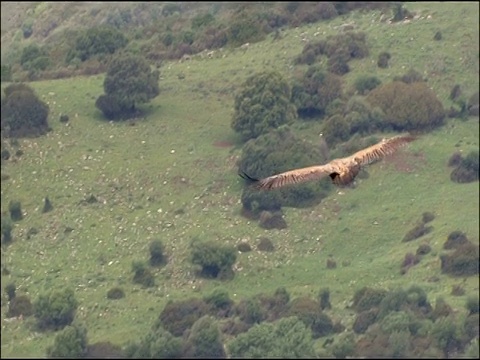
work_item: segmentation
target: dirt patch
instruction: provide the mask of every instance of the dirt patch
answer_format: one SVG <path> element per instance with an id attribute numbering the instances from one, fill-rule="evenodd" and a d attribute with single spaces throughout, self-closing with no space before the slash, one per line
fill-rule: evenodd
<path id="1" fill-rule="evenodd" d="M 393 165 L 397 171 L 408 173 L 411 173 L 417 170 L 421 167 L 426 163 L 425 157 L 423 153 L 417 153 L 397 152 L 385 158 L 386 162 L 393 164 Z"/>
<path id="2" fill-rule="evenodd" d="M 227 141 L 217 141 L 212 144 L 216 147 L 225 148 L 233 146 L 233 144 L 231 142 Z"/>

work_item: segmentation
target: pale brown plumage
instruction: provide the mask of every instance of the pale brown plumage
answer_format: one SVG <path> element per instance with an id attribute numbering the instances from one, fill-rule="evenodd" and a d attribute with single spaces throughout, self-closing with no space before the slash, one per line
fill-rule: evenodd
<path id="1" fill-rule="evenodd" d="M 411 135 L 402 135 L 387 139 L 384 139 L 380 142 L 374 145 L 359 151 L 348 157 L 333 160 L 326 164 L 307 167 L 288 171 L 258 180 L 250 177 L 245 174 L 239 174 L 244 178 L 254 182 L 254 188 L 261 190 L 267 190 L 279 188 L 284 186 L 302 183 L 317 180 L 329 175 L 335 185 L 340 186 L 351 184 L 358 174 L 362 166 L 364 166 L 381 159 L 391 154 L 403 145 L 416 139 Z"/>

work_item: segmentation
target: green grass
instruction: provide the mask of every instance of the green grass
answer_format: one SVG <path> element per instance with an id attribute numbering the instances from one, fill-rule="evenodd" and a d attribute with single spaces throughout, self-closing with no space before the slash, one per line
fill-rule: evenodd
<path id="1" fill-rule="evenodd" d="M 370 179 L 360 180 L 357 188 L 334 192 L 318 206 L 304 209 L 284 208 L 288 229 L 267 231 L 240 216 L 241 182 L 237 175 L 235 162 L 241 152 L 238 139 L 230 127 L 235 91 L 247 77 L 257 71 L 276 69 L 290 79 L 293 75 L 292 60 L 304 48 L 298 34 L 305 33 L 313 40 L 316 32 L 333 34 L 337 25 L 352 21 L 368 34 L 371 58 L 351 62 L 352 72 L 344 77 L 349 85 L 362 73 L 374 73 L 385 82 L 413 67 L 427 75 L 429 83 L 447 106 L 450 89 L 458 82 L 467 95 L 478 89 L 478 3 L 410 3 L 407 8 L 433 18 L 393 25 L 378 22 L 381 13 L 353 14 L 344 18 L 285 31 L 281 40 L 251 44 L 247 50 L 223 50 L 216 58 L 166 63 L 161 70 L 161 94 L 147 106 L 149 116 L 133 125 L 103 122 L 93 103 L 102 92 L 103 76 L 98 76 L 31 83 L 38 94 L 50 103 L 52 132 L 42 138 L 19 140 L 25 153 L 17 163 L 2 164 L 2 174 L 10 175 L 10 180 L 1 182 L 1 213 L 7 211 L 9 200 L 20 200 L 26 217 L 13 228 L 14 243 L 2 250 L 2 261 L 13 273 L 2 277 L 2 287 L 12 280 L 18 286 L 17 293 L 28 293 L 33 300 L 44 290 L 54 287 L 72 286 L 80 303 L 76 318 L 87 325 L 89 342 L 108 341 L 119 344 L 136 339 L 150 328 L 168 300 L 208 294 L 217 286 L 225 287 L 235 300 L 263 292 L 272 293 L 278 286 L 285 286 L 292 295 L 310 294 L 315 297 L 321 287 L 331 289 L 332 315 L 347 325 L 353 321 L 352 313 L 345 309 L 356 289 L 366 285 L 388 288 L 418 284 L 428 292 L 430 301 L 441 295 L 455 308 L 463 310 L 466 297 L 451 297 L 451 285 L 463 283 L 467 295 L 478 293 L 478 277 L 456 279 L 440 274 L 439 255 L 450 231 L 461 230 L 476 244 L 479 238 L 479 183 L 457 184 L 450 181 L 447 160 L 457 149 L 466 153 L 479 147 L 479 118 L 471 118 L 467 121 L 451 120 L 442 128 L 422 137 L 402 151 L 414 170 L 409 173 L 399 171 L 390 163 L 382 162 L 369 168 Z M 236 279 L 226 282 L 197 279 L 189 262 L 189 243 L 194 236 L 234 245 L 245 238 L 253 245 L 260 236 L 270 236 L 277 250 L 273 253 L 250 252 L 238 255 Z M 46 347 L 53 342 L 54 333 L 35 333 L 30 329 L 34 319 L 5 321 L 6 305 L 2 304 L 2 357 L 44 356 Z M 132 284 L 131 262 L 148 259 L 148 245 L 152 239 L 162 239 L 169 257 L 169 264 L 156 272 L 156 288 L 146 291 Z M 403 235 L 415 225 L 425 211 L 434 212 L 433 232 L 418 240 L 402 244 Z M 433 252 L 402 276 L 399 271 L 405 253 L 413 252 L 424 241 L 432 246 Z M 391 68 L 383 70 L 376 68 L 377 53 L 385 50 L 392 53 Z M 115 302 L 106 300 L 107 291 L 118 284 L 126 290 L 126 298 Z M 311 141 L 320 131 L 318 125 L 309 124 L 300 132 Z M 41 214 L 45 195 L 55 207 L 51 213 Z M 100 203 L 85 206 L 80 202 L 92 193 Z M 329 256 L 337 261 L 338 267 L 332 271 L 325 267 Z M 57 121 L 62 112 L 70 115 L 70 123 L 66 125 Z M 27 241 L 26 232 L 35 226 L 40 232 Z M 432 39 L 439 28 L 445 39 L 436 43 Z M 233 147 L 220 147 L 214 144 L 221 141 L 233 142 Z M 437 67 L 442 69 L 438 76 L 431 74 Z M 179 208 L 186 212 L 182 215 L 174 215 Z M 74 228 L 73 232 L 65 233 L 65 227 Z"/>

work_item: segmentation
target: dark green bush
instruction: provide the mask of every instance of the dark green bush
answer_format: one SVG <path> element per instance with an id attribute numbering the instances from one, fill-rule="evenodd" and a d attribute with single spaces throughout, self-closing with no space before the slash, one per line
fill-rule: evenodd
<path id="1" fill-rule="evenodd" d="M 422 220 L 424 224 L 428 223 L 434 220 L 435 219 L 435 215 L 431 212 L 424 212 L 422 215 Z"/>
<path id="2" fill-rule="evenodd" d="M 329 334 L 333 332 L 333 322 L 328 316 L 321 311 L 319 303 L 316 301 L 307 297 L 299 297 L 291 301 L 286 316 L 296 316 L 300 320 L 308 327 L 312 330 L 312 337 L 315 338 L 321 337 Z"/>
<path id="3" fill-rule="evenodd" d="M 236 132 L 240 134 L 244 141 L 255 138 L 270 131 L 279 127 L 280 125 L 292 123 L 296 117 L 295 107 L 290 103 L 291 91 L 288 82 L 277 72 L 267 72 L 258 73 L 249 77 L 241 86 L 240 92 L 235 96 L 234 111 L 231 126 Z"/>
<path id="4" fill-rule="evenodd" d="M 478 151 L 474 150 L 469 153 L 465 158 L 462 158 L 459 164 L 452 172 L 450 176 L 451 180 L 455 182 L 462 183 L 466 183 L 480 180 L 479 179 L 480 173 L 479 156 L 480 156 Z"/>
<path id="5" fill-rule="evenodd" d="M 324 115 L 329 104 L 342 96 L 342 83 L 340 77 L 331 73 L 323 71 L 320 67 L 310 66 L 303 76 L 292 88 L 292 92 L 291 101 L 295 104 L 299 116 L 303 118 L 309 118 L 320 117 Z"/>
<path id="6" fill-rule="evenodd" d="M 143 261 L 133 261 L 132 264 L 132 271 L 134 272 L 133 281 L 135 283 L 141 284 L 144 287 L 151 287 L 155 286 L 155 280 L 154 276 L 151 271 Z"/>
<path id="7" fill-rule="evenodd" d="M 448 235 L 447 241 L 444 243 L 443 248 L 446 250 L 455 249 L 459 247 L 468 243 L 469 243 L 469 241 L 465 233 L 457 230 L 452 232 Z"/>
<path id="8" fill-rule="evenodd" d="M 69 120 L 69 116 L 65 114 L 61 114 L 59 120 L 62 123 L 67 123 Z"/>
<path id="9" fill-rule="evenodd" d="M 324 289 L 320 289 L 318 296 L 319 297 L 320 309 L 322 310 L 331 309 L 330 296 L 330 292 L 329 288 L 322 288 Z"/>
<path id="10" fill-rule="evenodd" d="M 416 82 L 409 84 L 402 82 L 392 82 L 387 84 L 382 84 L 370 92 L 367 96 L 368 102 L 373 106 L 377 106 L 382 110 L 385 115 L 384 125 L 389 126 L 398 131 L 429 130 L 442 125 L 445 117 L 445 112 L 442 104 L 438 99 L 434 92 L 423 82 Z"/>
<path id="11" fill-rule="evenodd" d="M 121 31 L 113 27 L 105 26 L 89 28 L 76 39 L 74 54 L 70 54 L 67 63 L 76 56 L 82 61 L 84 61 L 95 55 L 106 54 L 112 54 L 127 45 L 128 41 Z"/>
<path id="12" fill-rule="evenodd" d="M 29 316 L 33 314 L 33 307 L 29 297 L 26 295 L 19 295 L 10 300 L 10 302 L 7 314 L 8 317 L 17 317 L 21 316 L 25 317 Z"/>
<path id="13" fill-rule="evenodd" d="M 20 62 L 22 66 L 25 70 L 45 70 L 49 64 L 50 60 L 46 55 L 46 51 L 35 44 L 30 44 L 25 47 L 22 51 Z"/>
<path id="14" fill-rule="evenodd" d="M 459 84 L 456 84 L 451 90 L 449 97 L 450 100 L 454 101 L 458 100 L 462 93 L 461 88 Z"/>
<path id="15" fill-rule="evenodd" d="M 237 255 L 234 247 L 227 245 L 220 245 L 212 241 L 196 241 L 192 243 L 191 258 L 192 264 L 201 266 L 201 275 L 208 278 L 218 278 L 222 279 L 234 277 L 232 266 L 235 263 Z"/>
<path id="16" fill-rule="evenodd" d="M 447 165 L 450 167 L 455 167 L 460 165 L 463 158 L 462 157 L 462 153 L 458 151 L 457 151 L 453 153 L 449 159 Z"/>
<path id="17" fill-rule="evenodd" d="M 479 247 L 469 242 L 459 246 L 458 246 L 452 254 L 444 255 L 440 255 L 441 265 L 441 269 L 442 273 L 446 273 L 455 276 L 469 276 L 478 275 L 479 271 L 479 263 L 478 259 L 479 255 Z"/>
<path id="18" fill-rule="evenodd" d="M 12 70 L 10 65 L 2 64 L 1 63 L 0 72 L 0 81 L 3 82 L 8 82 L 12 81 Z"/>
<path id="19" fill-rule="evenodd" d="M 435 34 L 433 39 L 436 41 L 438 41 L 442 40 L 443 36 L 442 38 L 442 33 L 441 31 L 437 31 Z"/>
<path id="20" fill-rule="evenodd" d="M 377 63 L 377 66 L 380 68 L 386 68 L 388 67 L 388 63 L 391 58 L 391 54 L 387 52 L 381 52 L 379 55 Z"/>
<path id="21" fill-rule="evenodd" d="M 260 251 L 271 252 L 275 250 L 275 248 L 272 242 L 269 238 L 265 237 L 261 237 L 258 242 L 257 247 L 258 250 Z"/>
<path id="22" fill-rule="evenodd" d="M 19 221 L 23 219 L 23 214 L 21 209 L 21 205 L 20 201 L 13 201 L 12 199 L 9 203 L 9 209 L 10 217 L 12 221 Z"/>
<path id="23" fill-rule="evenodd" d="M 323 136 L 327 143 L 329 147 L 332 147 L 338 143 L 343 142 L 349 139 L 351 131 L 350 125 L 345 119 L 342 115 L 337 114 L 330 117 L 323 123 L 322 130 Z"/>
<path id="24" fill-rule="evenodd" d="M 10 218 L 2 215 L 1 218 L 1 244 L 9 244 L 12 240 L 12 232 L 13 226 L 12 222 Z"/>
<path id="25" fill-rule="evenodd" d="M 372 308 L 372 309 L 364 311 L 358 313 L 353 324 L 352 328 L 354 332 L 358 334 L 362 334 L 366 332 L 369 326 L 375 323 L 378 312 L 378 308 Z"/>
<path id="26" fill-rule="evenodd" d="M 480 302 L 478 294 L 477 296 L 472 295 L 467 298 L 466 304 L 466 308 L 469 312 L 470 315 L 474 314 L 478 314 L 480 310 Z"/>
<path id="27" fill-rule="evenodd" d="M 16 294 L 16 285 L 13 283 L 8 283 L 5 287 L 4 289 L 7 296 L 8 301 L 10 301 L 15 298 Z"/>
<path id="28" fill-rule="evenodd" d="M 353 299 L 353 307 L 357 313 L 371 309 L 378 306 L 383 299 L 389 293 L 385 290 L 381 289 L 375 289 L 367 287 L 363 287 L 355 292 Z"/>
<path id="29" fill-rule="evenodd" d="M 40 100 L 36 95 L 31 88 L 23 84 L 13 84 L 8 86 L 4 90 L 5 96 L 2 100 L 1 109 L 1 126 L 2 134 L 8 137 L 31 136 L 36 136 L 45 134 L 49 129 L 47 120 L 49 111 L 47 104 Z"/>
<path id="30" fill-rule="evenodd" d="M 88 341 L 87 338 L 87 329 L 82 325 L 75 325 L 71 326 L 67 326 L 55 336 L 54 343 L 53 345 L 47 348 L 47 354 L 48 358 L 66 358 L 75 359 L 82 358 L 86 354 Z"/>
<path id="31" fill-rule="evenodd" d="M 197 320 L 193 325 L 189 333 L 185 343 L 185 348 L 182 357 L 184 358 L 197 359 L 225 359 L 226 356 L 221 337 L 221 334 L 215 319 L 210 316 L 206 315 Z"/>
<path id="32" fill-rule="evenodd" d="M 250 245 L 246 242 L 243 241 L 237 245 L 237 250 L 241 252 L 248 252 L 252 250 Z"/>
<path id="33" fill-rule="evenodd" d="M 110 299 L 114 299 L 114 300 L 123 298 L 125 297 L 125 293 L 123 289 L 119 287 L 112 287 L 107 293 L 107 298 Z"/>
<path id="34" fill-rule="evenodd" d="M 44 205 L 42 209 L 42 213 L 46 213 L 52 211 L 53 209 L 53 207 L 47 195 L 44 200 Z"/>
<path id="35" fill-rule="evenodd" d="M 215 310 L 229 310 L 232 306 L 234 302 L 231 299 L 227 291 L 223 289 L 217 288 L 211 294 L 206 296 L 203 298 L 206 304 L 210 306 Z"/>
<path id="36" fill-rule="evenodd" d="M 472 94 L 472 95 L 467 102 L 467 109 L 470 116 L 479 116 L 479 92 L 477 91 L 476 93 Z"/>
<path id="37" fill-rule="evenodd" d="M 56 330 L 61 329 L 68 325 L 73 321 L 78 304 L 74 292 L 71 288 L 65 288 L 62 290 L 52 290 L 47 293 L 40 295 L 34 303 L 34 314 L 38 321 L 38 325 L 40 329 L 52 329 Z"/>
<path id="38" fill-rule="evenodd" d="M 260 212 L 259 217 L 259 226 L 263 228 L 268 230 L 273 229 L 284 229 L 288 227 L 286 222 L 281 211 L 277 211 L 273 212 L 264 210 Z M 268 247 L 268 244 L 261 240 L 261 244 L 256 247 L 261 251 L 274 251 L 273 245 Z M 270 250 L 260 250 L 261 248 L 266 249 L 272 249 Z"/>
<path id="39" fill-rule="evenodd" d="M 430 245 L 426 244 L 422 244 L 417 248 L 416 253 L 416 255 L 421 255 L 419 256 L 425 255 L 431 252 L 431 248 Z"/>
<path id="40" fill-rule="evenodd" d="M 240 319 L 247 324 L 252 325 L 264 321 L 267 317 L 267 310 L 263 307 L 259 297 L 254 297 L 242 300 L 235 306 L 235 311 L 238 315 Z"/>
<path id="41" fill-rule="evenodd" d="M 433 230 L 433 226 L 425 226 L 425 222 L 420 222 L 413 228 L 407 232 L 402 240 L 402 242 L 408 242 L 419 238 L 429 233 Z"/>
<path id="42" fill-rule="evenodd" d="M 354 83 L 354 86 L 356 90 L 357 90 L 359 94 L 363 95 L 367 93 L 375 88 L 381 84 L 381 82 L 376 76 L 368 75 L 364 75 L 357 77 L 357 78 Z"/>
<path id="43" fill-rule="evenodd" d="M 205 315 L 207 315 L 209 306 L 202 300 L 200 299 L 191 298 L 186 300 L 167 303 L 160 315 L 159 320 L 155 326 L 158 329 L 161 325 L 174 336 L 182 336 L 184 332 L 188 329 L 200 318 Z"/>
<path id="44" fill-rule="evenodd" d="M 166 262 L 166 257 L 164 253 L 164 248 L 163 243 L 159 240 L 154 240 L 150 243 L 149 247 L 150 257 L 150 265 L 153 266 L 157 266 L 164 265 Z"/>

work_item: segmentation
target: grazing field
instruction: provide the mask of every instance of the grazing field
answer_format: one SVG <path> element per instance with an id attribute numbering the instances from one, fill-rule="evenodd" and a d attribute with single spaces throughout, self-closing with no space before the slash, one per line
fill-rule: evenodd
<path id="1" fill-rule="evenodd" d="M 284 285 L 293 297 L 305 294 L 316 295 L 321 287 L 331 290 L 332 316 L 350 326 L 355 313 L 347 308 L 355 291 L 363 286 L 394 288 L 417 284 L 426 290 L 432 303 L 439 295 L 455 308 L 463 312 L 466 296 L 479 293 L 478 277 L 454 278 L 440 273 L 440 255 L 449 234 L 455 230 L 463 231 L 474 244 L 479 242 L 479 182 L 460 184 L 452 182 L 447 161 L 456 150 L 466 154 L 479 148 L 479 118 L 449 119 L 443 127 L 424 135 L 390 159 L 369 167 L 369 179 L 359 180 L 356 189 L 338 189 L 314 208 L 283 208 L 288 229 L 267 231 L 240 215 L 243 183 L 237 174 L 236 160 L 240 157 L 242 143 L 230 127 L 234 96 L 244 80 L 255 72 L 274 69 L 290 80 L 303 68 L 292 63 L 305 44 L 301 37 L 310 40 L 338 32 L 339 25 L 353 22 L 358 30 L 366 31 L 370 57 L 352 61 L 350 73 L 344 76 L 346 90 L 360 74 L 374 74 L 385 83 L 413 68 L 423 74 L 446 108 L 450 108 L 449 92 L 458 83 L 466 95 L 479 89 L 478 39 L 478 3 L 412 3 L 407 6 L 421 16 L 406 23 L 380 22 L 380 12 L 356 13 L 330 21 L 283 31 L 280 40 L 270 38 L 242 49 L 216 50 L 212 59 L 193 56 L 191 60 L 165 63 L 160 70 L 160 95 L 145 107 L 146 118 L 124 123 L 105 122 L 93 103 L 103 91 L 103 76 L 82 77 L 29 83 L 49 106 L 52 131 L 43 137 L 18 140 L 24 154 L 16 161 L 2 162 L 1 211 L 6 214 L 10 200 L 20 200 L 25 218 L 14 225 L 12 245 L 2 248 L 2 265 L 11 270 L 9 275 L 2 274 L 2 286 L 14 281 L 18 294 L 27 293 L 33 300 L 46 289 L 71 286 L 80 304 L 75 317 L 87 325 L 89 342 L 104 341 L 120 344 L 136 339 L 149 329 L 169 299 L 200 297 L 221 286 L 236 300 L 262 292 L 270 293 Z M 254 246 L 262 235 L 272 239 L 276 251 L 238 253 L 235 279 L 223 282 L 196 277 L 189 259 L 191 240 L 197 238 L 235 245 L 244 239 Z M 32 332 L 33 319 L 6 319 L 7 303 L 2 300 L 2 357 L 42 357 L 56 334 Z M 156 287 L 146 290 L 132 283 L 132 260 L 148 260 L 148 246 L 154 238 L 164 242 L 169 263 L 155 272 Z M 424 211 L 434 213 L 433 231 L 417 240 L 402 243 L 403 236 L 420 220 Z M 399 272 L 405 253 L 414 252 L 424 242 L 434 250 L 402 276 Z M 315 140 L 320 132 L 320 124 L 299 122 L 293 127 L 308 140 Z M 126 297 L 118 301 L 106 300 L 107 291 L 118 284 L 126 290 Z M 375 61 L 382 50 L 392 53 L 389 69 L 379 69 Z M 465 296 L 453 297 L 450 289 L 460 283 L 466 291 Z M 42 215 L 44 197 L 48 196 L 55 209 Z M 326 269 L 327 258 L 337 261 L 336 269 Z M 443 41 L 433 41 L 434 33 L 442 29 Z M 60 114 L 69 114 L 68 124 L 58 122 Z M 85 201 L 92 195 L 98 200 L 92 203 Z M 26 237 L 33 227 L 38 233 Z"/>

